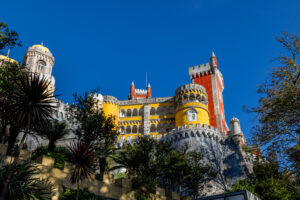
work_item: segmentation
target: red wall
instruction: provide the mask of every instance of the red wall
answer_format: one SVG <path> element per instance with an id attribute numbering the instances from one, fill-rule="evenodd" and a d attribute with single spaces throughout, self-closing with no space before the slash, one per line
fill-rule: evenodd
<path id="1" fill-rule="evenodd" d="M 211 75 L 212 74 L 204 76 L 195 78 L 194 81 L 195 84 L 199 84 L 205 87 L 208 97 L 208 108 L 209 112 L 210 124 L 211 125 L 215 127 L 217 127 L 217 124 L 215 115 L 213 99 L 212 84 Z"/>

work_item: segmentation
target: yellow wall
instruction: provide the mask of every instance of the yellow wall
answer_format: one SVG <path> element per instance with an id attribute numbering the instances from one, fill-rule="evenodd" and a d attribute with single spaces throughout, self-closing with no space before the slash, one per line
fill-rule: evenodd
<path id="1" fill-rule="evenodd" d="M 103 111 L 105 115 L 105 116 L 109 116 L 111 115 L 115 117 L 115 123 L 118 124 L 119 116 L 119 106 L 116 104 L 109 102 L 104 102 L 103 105 Z"/>
<path id="2" fill-rule="evenodd" d="M 209 115 L 207 106 L 201 103 L 195 102 L 191 102 L 193 103 L 187 103 L 177 107 L 175 117 L 175 127 L 192 124 L 194 125 L 198 123 L 202 124 L 206 124 L 209 125 Z M 191 107 L 197 111 L 197 121 L 187 121 L 187 115 L 186 111 L 188 111 Z"/>

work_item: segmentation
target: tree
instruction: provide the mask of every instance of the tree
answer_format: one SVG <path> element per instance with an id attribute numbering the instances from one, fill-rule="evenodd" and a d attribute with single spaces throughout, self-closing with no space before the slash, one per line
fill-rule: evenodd
<path id="1" fill-rule="evenodd" d="M 69 122 L 73 123 L 73 127 L 75 127 L 73 131 L 79 140 L 81 140 L 91 145 L 91 148 L 95 150 L 97 157 L 100 170 L 100 179 L 104 179 L 103 178 L 104 173 L 107 166 L 107 160 L 108 156 L 112 155 L 115 149 L 115 145 L 117 138 L 118 132 L 114 122 L 114 117 L 112 116 L 107 117 L 98 106 L 100 102 L 93 96 L 97 93 L 97 90 L 90 93 L 86 92 L 81 96 L 74 94 L 74 102 L 68 110 L 70 114 L 69 117 Z"/>
<path id="2" fill-rule="evenodd" d="M 134 144 L 126 144 L 112 157 L 116 165 L 110 169 L 112 170 L 126 168 L 128 172 L 129 177 L 132 178 L 134 188 L 147 197 L 151 193 L 155 192 L 156 187 L 159 185 L 166 189 L 168 192 L 175 191 L 195 196 L 198 196 L 204 183 L 214 178 L 215 177 L 215 173 L 210 166 L 203 164 L 202 154 L 193 151 L 187 152 L 185 148 L 181 151 L 178 151 L 173 148 L 171 142 L 162 140 L 156 140 L 148 136 L 141 136 L 134 140 Z"/>
<path id="3" fill-rule="evenodd" d="M 11 111 L 12 105 L 14 101 L 13 95 L 13 91 L 16 91 L 18 87 L 17 82 L 24 76 L 24 72 L 18 63 L 13 62 L 3 61 L 0 70 L 0 125 L 1 129 L 0 136 L 0 143 L 4 143 L 8 142 L 7 154 L 10 155 L 14 146 L 18 133 L 19 135 L 20 128 L 15 119 L 15 115 L 13 115 Z"/>
<path id="4" fill-rule="evenodd" d="M 267 151 L 274 151 L 283 156 L 281 160 L 286 162 L 284 164 L 288 165 L 291 163 L 287 161 L 287 154 L 288 150 L 300 144 L 300 81 L 299 77 L 300 73 L 300 67 L 298 64 L 298 59 L 300 52 L 300 43 L 299 36 L 292 34 L 283 33 L 277 40 L 286 51 L 289 54 L 281 56 L 276 59 L 281 66 L 274 68 L 271 75 L 265 83 L 261 84 L 257 92 L 261 95 L 261 96 L 258 102 L 258 106 L 251 110 L 256 113 L 259 123 L 259 125 L 255 128 L 252 139 Z M 294 158 L 299 158 L 299 156 L 294 156 Z M 300 150 L 295 152 L 299 154 Z"/>
<path id="5" fill-rule="evenodd" d="M 73 157 L 71 160 L 75 166 L 70 179 L 72 183 L 77 185 L 77 191 L 76 200 L 80 199 L 79 198 L 79 194 L 80 182 L 81 182 L 85 179 L 90 177 L 90 176 L 93 172 L 93 167 L 95 163 L 95 156 L 93 151 L 91 150 L 90 145 L 80 141 L 76 143 L 71 144 L 70 148 L 69 148 L 72 153 L 72 157 Z"/>
<path id="6" fill-rule="evenodd" d="M 280 172 L 279 168 L 279 164 L 271 160 L 266 162 L 260 162 L 256 161 L 254 167 L 253 172 L 249 178 L 241 181 L 237 183 L 233 186 L 232 191 L 247 190 L 258 196 L 262 199 L 267 200 L 285 200 L 300 199 L 300 189 L 299 184 L 296 183 L 293 177 L 288 174 L 288 171 Z"/>
<path id="7" fill-rule="evenodd" d="M 65 121 L 52 120 L 52 121 L 47 122 L 43 127 L 38 130 L 37 129 L 37 134 L 42 137 L 48 139 L 48 150 L 52 152 L 53 152 L 56 146 L 56 142 L 61 139 L 68 134 L 69 134 L 69 130 Z"/>
<path id="8" fill-rule="evenodd" d="M 1 50 L 5 50 L 3 49 L 8 48 L 10 49 L 14 47 L 15 46 L 21 46 L 21 42 L 19 41 L 18 40 L 19 36 L 17 32 L 9 29 L 8 24 L 3 23 L 5 22 L 0 22 L 0 54 L 5 53 Z"/>
<path id="9" fill-rule="evenodd" d="M 37 129 L 47 123 L 47 120 L 52 119 L 52 114 L 56 107 L 55 100 L 53 93 L 49 88 L 50 83 L 45 77 L 34 74 L 29 73 L 22 77 L 17 83 L 17 89 L 11 93 L 14 100 L 11 106 L 11 111 L 14 116 L 16 121 L 24 132 L 23 136 L 20 143 L 18 153 L 19 153 L 22 148 L 27 134 L 32 130 Z"/>
<path id="10" fill-rule="evenodd" d="M 188 165 L 187 170 L 185 174 L 184 181 L 184 188 L 186 188 L 188 194 L 194 197 L 195 198 L 199 197 L 200 194 L 203 189 L 204 185 L 215 178 L 216 178 L 217 174 L 217 173 L 211 166 L 203 164 L 203 157 L 202 153 L 196 152 L 197 151 L 187 152 L 187 163 Z"/>
<path id="11" fill-rule="evenodd" d="M 20 199 L 33 199 L 50 200 L 52 196 L 52 184 L 46 179 L 41 179 L 35 176 L 39 174 L 39 170 L 34 164 L 29 161 L 23 161 L 25 162 L 18 163 L 4 164 L 0 165 L 0 183 L 4 183 L 8 180 L 8 189 L 5 193 L 5 199 L 17 200 Z M 4 185 L 0 185 L 0 191 L 4 190 L 3 189 Z"/>

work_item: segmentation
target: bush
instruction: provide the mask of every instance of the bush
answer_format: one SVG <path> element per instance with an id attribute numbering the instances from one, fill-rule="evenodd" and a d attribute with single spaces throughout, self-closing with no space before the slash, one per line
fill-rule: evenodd
<path id="1" fill-rule="evenodd" d="M 96 195 L 88 191 L 86 187 L 85 189 L 80 190 L 79 193 L 79 199 L 90 200 L 103 200 L 105 199 L 99 196 L 96 196 Z M 61 198 L 61 200 L 72 200 L 76 199 L 77 190 L 67 189 L 66 189 Z"/>
<path id="2" fill-rule="evenodd" d="M 34 161 L 39 157 L 45 155 L 43 156 L 48 156 L 52 158 L 54 158 L 55 162 L 54 163 L 54 167 L 58 168 L 59 169 L 63 169 L 64 165 L 64 162 L 70 160 L 68 159 L 70 154 L 70 153 L 68 149 L 64 147 L 56 147 L 54 151 L 52 152 L 48 151 L 47 147 L 43 146 L 39 147 L 32 153 L 32 160 L 34 160 Z"/>

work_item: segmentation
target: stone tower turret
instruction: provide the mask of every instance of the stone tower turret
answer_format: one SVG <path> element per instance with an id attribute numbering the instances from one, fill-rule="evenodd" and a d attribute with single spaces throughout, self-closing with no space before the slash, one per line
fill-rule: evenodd
<path id="1" fill-rule="evenodd" d="M 207 104 L 208 100 L 207 99 L 207 95 L 206 91 L 204 87 L 198 84 L 186 84 L 181 86 L 176 90 L 175 95 L 175 102 L 176 106 L 175 113 L 175 127 L 182 126 L 194 126 L 197 124 L 204 124 L 209 125 L 209 114 Z"/>
<path id="2" fill-rule="evenodd" d="M 241 129 L 240 122 L 237 118 L 236 119 L 235 117 L 230 120 L 230 124 L 231 130 L 230 135 L 233 141 L 237 144 L 244 144 L 245 142 L 244 136 Z"/>
<path id="3" fill-rule="evenodd" d="M 54 64 L 54 58 L 52 54 L 47 47 L 43 46 L 43 44 L 39 45 L 34 45 L 31 47 L 29 47 L 24 57 L 23 61 L 25 64 L 26 69 L 30 72 L 41 75 L 43 77 L 50 82 L 49 90 L 54 91 L 55 89 L 55 79 L 52 75 L 52 71 Z"/>

